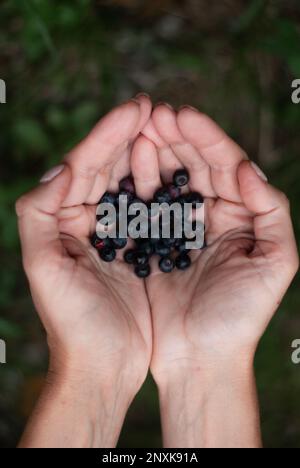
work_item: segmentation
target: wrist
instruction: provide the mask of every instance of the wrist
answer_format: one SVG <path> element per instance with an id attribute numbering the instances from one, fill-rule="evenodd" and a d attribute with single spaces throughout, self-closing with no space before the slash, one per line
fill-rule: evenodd
<path id="1" fill-rule="evenodd" d="M 122 379 L 111 381 L 96 382 L 93 375 L 68 368 L 58 368 L 56 364 L 54 368 L 50 367 L 46 380 L 44 388 L 31 419 L 23 436 L 20 447 L 44 448 L 115 448 L 129 406 L 132 400 L 131 394 L 124 389 Z M 53 429 L 59 427 L 59 432 Z"/>
<path id="2" fill-rule="evenodd" d="M 158 384 L 163 425 L 164 441 L 165 447 L 172 448 L 221 448 L 257 447 L 261 445 L 259 425 L 259 414 L 256 393 L 253 365 L 251 359 L 242 365 L 235 363 L 202 367 L 182 368 L 174 372 Z"/>
<path id="3" fill-rule="evenodd" d="M 198 383 L 205 386 L 212 385 L 219 381 L 223 382 L 229 379 L 236 381 L 243 381 L 253 374 L 254 353 L 244 353 L 233 358 L 222 356 L 215 357 L 202 355 L 201 360 L 194 356 L 193 358 L 179 359 L 171 363 L 164 367 L 162 366 L 158 369 L 152 369 L 153 377 L 159 389 L 164 389 L 171 385 L 179 385 L 188 379 L 193 382 Z"/>

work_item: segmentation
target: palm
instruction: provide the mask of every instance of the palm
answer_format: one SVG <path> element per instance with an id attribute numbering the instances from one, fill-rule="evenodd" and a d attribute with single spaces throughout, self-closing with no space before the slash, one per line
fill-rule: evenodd
<path id="1" fill-rule="evenodd" d="M 111 363 L 116 362 L 116 358 L 126 354 L 129 360 L 134 359 L 136 364 L 135 368 L 137 375 L 141 375 L 141 367 L 144 374 L 150 358 L 151 342 L 151 327 L 149 305 L 145 290 L 144 284 L 136 279 L 121 257 L 112 264 L 106 264 L 100 261 L 97 252 L 89 245 L 89 238 L 95 226 L 95 207 L 80 206 L 76 208 L 78 215 L 67 220 L 61 221 L 62 240 L 65 251 L 63 262 L 54 273 L 52 278 L 48 276 L 45 293 L 49 310 L 56 311 L 54 336 L 61 336 L 63 342 L 68 344 L 68 349 L 73 349 L 73 355 L 79 354 L 90 348 L 90 364 L 92 359 L 95 364 L 111 359 Z M 68 216 L 69 208 L 63 210 L 63 217 Z M 46 293 L 53 290 L 57 291 L 55 297 Z M 67 305 L 64 301 L 68 297 Z M 52 312 L 51 322 L 54 317 Z M 64 312 L 62 314 L 62 303 Z"/>
<path id="2" fill-rule="evenodd" d="M 143 169 L 144 177 L 153 188 L 161 183 L 160 177 L 169 182 L 175 169 L 183 166 L 191 171 L 190 189 L 200 191 L 206 198 L 205 206 L 206 238 L 209 247 L 203 251 L 193 253 L 193 265 L 186 273 L 175 271 L 170 275 L 161 274 L 156 268 L 154 273 L 146 282 L 152 312 L 154 337 L 152 368 L 155 376 L 162 374 L 174 364 L 190 365 L 195 361 L 197 366 L 207 353 L 224 358 L 227 352 L 231 357 L 236 349 L 253 350 L 282 297 L 291 278 L 294 267 L 281 272 L 282 257 L 270 234 L 270 242 L 254 240 L 254 231 L 260 231 L 259 220 L 256 227 L 253 215 L 242 200 L 237 174 L 240 163 L 245 159 L 245 153 L 209 119 L 188 109 L 184 109 L 177 115 L 165 106 L 159 106 L 153 113 L 151 124 L 143 130 L 144 135 L 153 142 L 152 156 L 155 160 L 150 168 L 150 161 L 146 173 L 142 158 L 142 148 L 132 154 L 132 168 L 134 175 Z M 248 205 L 252 203 L 250 193 L 244 190 Z M 146 195 L 140 186 L 140 196 Z"/>
<path id="3" fill-rule="evenodd" d="M 144 283 L 138 280 L 123 261 L 121 256 L 112 264 L 101 263 L 95 249 L 91 247 L 89 239 L 96 229 L 96 205 L 105 191 L 115 191 L 121 178 L 127 176 L 130 171 L 130 141 L 135 138 L 148 119 L 151 111 L 151 102 L 145 97 L 141 97 L 139 103 L 131 102 L 115 109 L 100 122 L 86 139 L 67 156 L 66 160 L 72 173 L 69 190 L 62 206 L 56 214 L 53 229 L 58 231 L 60 240 L 52 245 L 53 255 L 49 255 L 49 250 L 36 252 L 37 264 L 33 275 L 29 272 L 34 300 L 42 317 L 52 349 L 60 349 L 74 359 L 96 369 L 101 365 L 108 370 L 125 360 L 126 368 L 118 371 L 129 371 L 131 381 L 135 386 L 141 384 L 147 373 L 150 360 L 152 344 L 152 331 L 149 304 Z M 60 195 L 54 190 L 45 205 L 57 204 L 56 199 Z"/>
<path id="4" fill-rule="evenodd" d="M 233 356 L 234 349 L 251 348 L 257 339 L 257 329 L 263 331 L 270 317 L 261 312 L 262 304 L 272 302 L 274 311 L 280 298 L 280 292 L 277 287 L 275 275 L 273 283 L 266 264 L 249 257 L 249 253 L 253 248 L 253 237 L 250 233 L 252 221 L 246 208 L 236 205 L 229 204 L 220 199 L 214 202 L 208 201 L 206 217 L 208 224 L 206 236 L 209 247 L 201 253 L 195 253 L 192 267 L 184 274 L 178 271 L 171 275 L 158 274 L 150 278 L 147 285 L 153 313 L 155 343 L 153 365 L 157 372 L 162 367 L 178 364 L 178 360 L 188 362 L 192 359 L 200 361 L 206 353 L 211 353 L 214 349 L 216 354 L 228 352 Z"/>

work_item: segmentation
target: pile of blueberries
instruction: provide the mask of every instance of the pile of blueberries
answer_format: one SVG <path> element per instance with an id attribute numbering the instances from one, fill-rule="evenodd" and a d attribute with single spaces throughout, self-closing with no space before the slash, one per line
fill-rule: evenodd
<path id="1" fill-rule="evenodd" d="M 180 270 L 187 270 L 191 265 L 191 260 L 186 245 L 187 240 L 185 237 L 177 238 L 172 235 L 167 239 L 162 237 L 162 233 L 158 238 L 152 238 L 150 232 L 147 238 L 134 239 L 135 247 L 130 249 L 125 252 L 124 257 L 125 262 L 133 266 L 136 274 L 139 278 L 147 278 L 151 273 L 150 260 L 153 255 L 159 256 L 159 267 L 162 272 L 166 273 L 170 273 L 176 268 Z M 149 219 L 151 218 L 150 209 L 151 203 L 166 203 L 170 205 L 175 202 L 183 205 L 188 202 L 194 208 L 203 203 L 203 198 L 201 194 L 196 192 L 190 192 L 183 195 L 181 189 L 189 183 L 189 174 L 184 168 L 175 172 L 173 179 L 173 183 L 163 186 L 156 192 L 152 201 L 147 203 L 149 207 Z M 101 260 L 105 262 L 113 262 L 116 258 L 117 254 L 117 250 L 125 249 L 129 239 L 119 237 L 113 238 L 107 237 L 103 240 L 95 233 L 91 238 L 91 243 L 93 247 L 97 249 Z M 121 181 L 119 185 L 119 193 L 117 194 L 106 192 L 100 200 L 99 205 L 105 203 L 114 205 L 118 213 L 119 199 L 119 195 L 127 196 L 128 206 L 138 203 L 145 203 L 141 200 L 137 198 L 133 178 L 130 176 Z M 97 222 L 101 218 L 97 215 Z M 206 246 L 205 240 L 202 249 Z M 130 232 L 128 236 L 130 239 Z"/>

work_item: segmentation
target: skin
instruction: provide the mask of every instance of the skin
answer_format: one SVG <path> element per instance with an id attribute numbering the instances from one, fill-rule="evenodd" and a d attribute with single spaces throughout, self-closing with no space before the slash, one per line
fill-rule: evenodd
<path id="1" fill-rule="evenodd" d="M 160 391 L 165 447 L 194 447 L 213 446 L 256 447 L 260 445 L 259 419 L 253 373 L 253 359 L 259 341 L 279 305 L 299 266 L 297 250 L 290 216 L 289 203 L 285 196 L 259 177 L 243 151 L 208 117 L 186 106 L 177 113 L 168 106 L 160 105 L 153 111 L 150 135 L 146 127 L 144 134 L 153 141 L 152 156 L 163 165 L 163 182 L 170 182 L 175 168 L 182 166 L 191 171 L 190 189 L 198 191 L 205 196 L 205 211 L 207 249 L 193 254 L 193 266 L 184 274 L 176 271 L 168 276 L 157 271 L 147 281 L 147 289 L 152 313 L 154 337 L 151 370 Z M 141 170 L 145 152 L 140 142 L 138 151 L 133 151 L 132 168 L 134 174 Z M 147 167 L 148 184 L 161 185 L 160 175 L 156 161 Z M 139 195 L 143 196 L 142 184 Z"/>
<path id="2" fill-rule="evenodd" d="M 64 171 L 52 181 L 44 184 L 19 199 L 16 207 L 23 253 L 24 267 L 28 277 L 34 303 L 46 330 L 50 352 L 50 368 L 46 386 L 40 401 L 21 442 L 21 446 L 36 447 L 82 445 L 109 447 L 115 445 L 128 407 L 144 381 L 150 364 L 152 345 L 152 330 L 149 305 L 144 283 L 138 279 L 120 257 L 112 266 L 100 262 L 94 249 L 89 245 L 89 237 L 95 230 L 95 204 L 106 190 L 114 189 L 116 182 L 129 173 L 129 150 L 132 141 L 143 127 L 151 112 L 151 104 L 148 98 L 142 96 L 136 101 L 131 101 L 115 109 L 102 120 L 85 140 L 66 157 Z M 79 414 L 85 415 L 87 426 L 93 429 L 76 433 L 75 439 L 71 437 L 74 431 L 74 419 L 79 418 Z M 83 402 L 90 401 L 92 422 L 84 408 L 76 415 L 73 406 L 74 400 L 84 406 Z M 63 423 L 55 406 L 63 407 L 64 416 Z M 44 418 L 52 421 L 52 430 L 43 424 Z M 65 428 L 58 438 L 56 427 L 62 424 Z M 115 427 L 111 427 L 106 421 L 115 421 Z"/>
<path id="3" fill-rule="evenodd" d="M 276 310 L 298 267 L 298 256 L 286 197 L 260 178 L 247 160 L 246 154 L 209 118 L 190 108 L 184 108 L 177 113 L 166 105 L 157 106 L 151 115 L 151 102 L 145 95 L 120 107 L 103 119 L 85 140 L 66 157 L 64 171 L 51 182 L 41 185 L 18 201 L 17 207 L 25 268 L 37 310 L 46 329 L 50 350 L 50 370 L 44 391 L 21 442 L 21 446 L 84 446 L 111 447 L 115 445 L 128 407 L 144 381 L 150 366 L 159 389 L 165 447 L 257 447 L 261 445 L 258 409 L 253 372 L 253 359 L 259 340 Z M 117 190 L 119 180 L 132 170 L 138 195 L 149 200 L 162 181 L 168 181 L 178 167 L 186 167 L 191 173 L 190 189 L 200 191 L 205 197 L 208 249 L 193 254 L 193 265 L 187 272 L 164 275 L 153 264 L 153 274 L 146 282 L 136 279 L 132 271 L 120 258 L 113 264 L 102 264 L 87 240 L 94 229 L 95 205 L 106 190 Z M 62 428 L 58 437 L 56 427 Z"/>

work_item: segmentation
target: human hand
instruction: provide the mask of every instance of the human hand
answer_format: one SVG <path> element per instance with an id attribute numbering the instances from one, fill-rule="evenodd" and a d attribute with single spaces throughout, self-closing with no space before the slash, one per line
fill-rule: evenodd
<path id="1" fill-rule="evenodd" d="M 148 124 L 144 132 L 152 142 L 152 167 L 148 166 L 147 171 L 153 186 L 160 184 L 160 172 L 165 182 L 171 182 L 173 171 L 184 165 L 191 174 L 190 189 L 201 192 L 205 199 L 205 212 L 207 249 L 193 253 L 193 266 L 184 274 L 175 270 L 170 276 L 158 271 L 148 279 L 147 284 L 154 325 L 154 346 L 152 369 L 155 376 L 171 372 L 175 366 L 198 366 L 208 362 L 234 358 L 235 354 L 253 356 L 259 340 L 280 303 L 298 268 L 298 257 L 287 198 L 259 176 L 241 148 L 234 142 L 208 117 L 190 108 L 184 108 L 177 114 L 168 107 L 160 104 L 152 113 L 152 125 Z M 141 147 L 139 153 L 133 152 L 132 167 L 134 175 L 139 172 L 145 152 Z"/>
<path id="2" fill-rule="evenodd" d="M 151 369 L 159 389 L 165 447 L 259 447 L 261 443 L 258 408 L 253 370 L 253 358 L 258 342 L 279 305 L 298 268 L 298 255 L 291 221 L 288 201 L 285 195 L 269 185 L 260 170 L 249 162 L 245 152 L 222 131 L 210 118 L 186 106 L 177 114 L 168 105 L 159 105 L 153 112 L 152 117 L 143 131 L 152 163 L 145 164 L 145 149 L 141 142 L 132 155 L 132 172 L 135 177 L 140 173 L 150 186 L 157 187 L 163 182 L 170 182 L 175 171 L 183 166 L 190 171 L 190 189 L 201 193 L 205 198 L 205 215 L 207 248 L 193 253 L 193 266 L 184 273 L 175 271 L 168 275 L 161 273 L 157 268 L 146 284 L 151 308 L 153 324 L 153 352 Z M 137 186 L 140 197 L 146 196 L 143 183 Z"/>
<path id="3" fill-rule="evenodd" d="M 29 280 L 34 303 L 46 330 L 50 349 L 51 372 L 62 374 L 64 379 L 69 375 L 77 381 L 79 375 L 85 375 L 87 380 L 93 378 L 93 386 L 102 381 L 109 388 L 122 388 L 130 401 L 139 389 L 147 374 L 151 355 L 151 324 L 149 306 L 144 283 L 136 278 L 122 259 L 109 265 L 99 261 L 96 251 L 90 246 L 89 237 L 95 230 L 96 204 L 106 190 L 115 190 L 120 179 L 130 172 L 129 159 L 131 143 L 146 123 L 151 113 L 151 102 L 146 96 L 140 96 L 136 101 L 132 100 L 115 109 L 100 121 L 87 138 L 66 156 L 64 166 L 57 169 L 62 171 L 50 182 L 48 174 L 40 186 L 20 199 L 16 206 L 23 252 L 24 266 Z"/>

